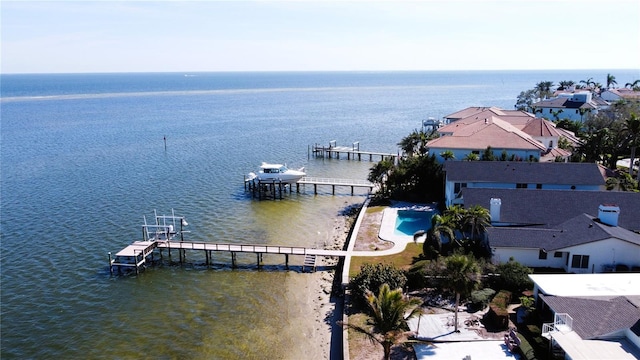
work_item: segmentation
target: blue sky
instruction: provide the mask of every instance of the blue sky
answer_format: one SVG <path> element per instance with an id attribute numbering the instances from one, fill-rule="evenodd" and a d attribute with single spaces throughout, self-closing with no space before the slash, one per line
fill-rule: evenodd
<path id="1" fill-rule="evenodd" d="M 280 1 L 229 1 L 127 1 L 2 1 L 1 5 L 1 73 L 136 72 L 196 71 L 435 70 L 551 69 L 640 69 L 640 0 L 509 0 L 487 1 L 470 0 L 376 1 Z"/>

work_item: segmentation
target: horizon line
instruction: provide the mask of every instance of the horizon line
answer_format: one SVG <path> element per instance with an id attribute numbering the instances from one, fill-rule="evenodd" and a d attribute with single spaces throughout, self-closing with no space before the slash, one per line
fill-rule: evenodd
<path id="1" fill-rule="evenodd" d="M 365 70 L 179 70 L 157 71 L 92 71 L 70 72 L 0 72 L 0 75 L 72 75 L 95 74 L 188 74 L 221 73 L 395 73 L 430 72 L 529 72 L 550 71 L 550 72 L 561 71 L 638 71 L 640 77 L 640 68 L 557 68 L 553 69 L 545 68 L 537 69 L 415 69 L 409 70 L 405 69 Z"/>

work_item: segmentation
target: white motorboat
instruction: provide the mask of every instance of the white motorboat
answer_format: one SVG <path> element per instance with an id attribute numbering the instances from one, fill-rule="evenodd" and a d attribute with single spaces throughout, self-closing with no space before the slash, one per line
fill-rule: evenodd
<path id="1" fill-rule="evenodd" d="M 286 165 L 278 164 L 272 164 L 263 162 L 258 173 L 249 172 L 249 177 L 251 180 L 256 179 L 260 181 L 273 181 L 287 183 L 295 183 L 305 176 L 304 167 L 300 168 L 296 170 L 288 169 Z"/>

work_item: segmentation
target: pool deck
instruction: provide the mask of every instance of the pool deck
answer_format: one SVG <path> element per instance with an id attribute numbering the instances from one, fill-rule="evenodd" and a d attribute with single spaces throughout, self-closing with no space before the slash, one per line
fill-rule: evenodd
<path id="1" fill-rule="evenodd" d="M 379 233 L 379 237 L 383 240 L 393 242 L 394 246 L 392 249 L 376 252 L 376 255 L 394 254 L 403 251 L 407 244 L 413 242 L 414 240 L 412 235 L 398 235 L 395 233 L 396 225 L 396 220 L 398 215 L 398 211 L 402 210 L 425 211 L 436 211 L 436 204 L 415 204 L 403 202 L 399 202 L 393 204 L 384 210 Z M 418 239 L 419 244 L 425 241 L 424 237 Z"/>

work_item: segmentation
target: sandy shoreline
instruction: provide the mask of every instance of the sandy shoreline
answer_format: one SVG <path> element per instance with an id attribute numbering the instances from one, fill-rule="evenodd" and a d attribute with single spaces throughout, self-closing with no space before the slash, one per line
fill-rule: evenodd
<path id="1" fill-rule="evenodd" d="M 334 278 L 337 270 L 335 266 L 339 263 L 339 258 L 318 258 L 318 264 L 317 271 L 313 273 L 310 281 L 317 290 L 317 298 L 314 299 L 315 321 L 317 325 L 317 339 L 321 344 L 320 349 L 321 353 L 312 358 L 325 359 L 342 359 L 342 332 L 340 327 L 335 323 L 342 319 L 342 297 L 335 296 L 331 291 L 335 291 L 334 286 Z M 343 214 L 335 218 L 331 232 L 330 242 L 324 249 L 342 250 L 347 240 L 351 228 L 352 218 L 355 221 L 354 217 L 347 214 Z"/>

